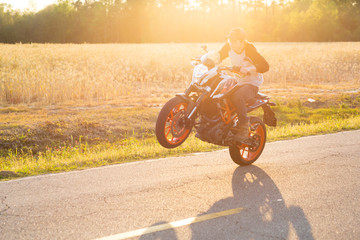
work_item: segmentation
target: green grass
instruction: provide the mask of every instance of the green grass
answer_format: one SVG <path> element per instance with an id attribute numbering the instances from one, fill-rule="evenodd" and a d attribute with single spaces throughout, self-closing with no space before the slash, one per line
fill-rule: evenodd
<path id="1" fill-rule="evenodd" d="M 23 109 L 19 111 L 5 111 L 1 113 L 0 128 L 0 179 L 5 180 L 13 178 L 56 172 L 68 171 L 76 169 L 82 169 L 99 166 L 171 156 L 177 156 L 190 153 L 216 150 L 223 148 L 199 140 L 192 134 L 184 144 L 177 148 L 171 150 L 160 147 L 154 135 L 154 125 L 159 109 L 153 108 L 136 107 L 127 109 L 118 108 L 94 109 L 89 109 L 81 111 L 76 111 L 66 108 L 57 109 L 54 115 L 49 114 L 52 110 L 36 109 L 38 110 Z M 342 97 L 325 108 L 312 105 L 303 100 L 298 99 L 286 100 L 277 100 L 278 106 L 274 107 L 278 121 L 278 128 L 268 127 L 268 142 L 318 134 L 332 133 L 347 130 L 360 129 L 360 104 L 357 98 L 350 97 L 346 98 Z M 257 111 L 251 114 L 261 116 L 262 111 Z"/>
<path id="2" fill-rule="evenodd" d="M 201 141 L 192 136 L 180 147 L 172 150 L 165 149 L 159 145 L 154 137 L 143 139 L 130 138 L 119 142 L 114 143 L 100 144 L 90 147 L 85 144 L 79 145 L 75 147 L 66 147 L 54 150 L 49 150 L 36 156 L 30 154 L 14 153 L 10 154 L 6 159 L 2 158 L 1 169 L 15 172 L 20 176 L 24 176 L 35 175 L 50 172 L 66 171 L 76 169 L 81 169 L 111 164 L 128 162 L 152 158 L 180 155 L 186 153 L 202 151 L 209 151 L 221 148 Z"/>
<path id="3" fill-rule="evenodd" d="M 337 119 L 330 119 L 326 120 L 316 123 L 301 123 L 293 125 L 294 124 L 289 124 L 276 128 L 272 128 L 268 133 L 268 139 L 271 141 L 290 139 L 306 136 L 321 134 L 333 133 L 341 131 L 350 130 L 360 129 L 360 115 L 356 116 L 352 116 L 348 118 L 342 119 L 341 118 Z"/>

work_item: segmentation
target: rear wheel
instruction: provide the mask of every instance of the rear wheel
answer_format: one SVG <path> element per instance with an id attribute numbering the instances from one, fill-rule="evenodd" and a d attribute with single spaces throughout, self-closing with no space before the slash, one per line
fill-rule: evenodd
<path id="1" fill-rule="evenodd" d="M 164 106 L 160 112 L 156 124 L 156 136 L 158 141 L 163 147 L 168 148 L 174 148 L 180 145 L 184 142 L 191 132 L 192 124 L 187 124 L 186 112 L 188 105 L 183 99 L 179 97 L 175 97 L 168 101 Z"/>
<path id="2" fill-rule="evenodd" d="M 252 144 L 251 145 L 243 144 L 236 146 L 230 146 L 229 149 L 230 155 L 233 161 L 237 164 L 242 166 L 251 164 L 257 160 L 261 154 L 265 146 L 266 140 L 266 129 L 265 125 L 261 119 L 256 117 L 250 117 L 249 138 Z"/>

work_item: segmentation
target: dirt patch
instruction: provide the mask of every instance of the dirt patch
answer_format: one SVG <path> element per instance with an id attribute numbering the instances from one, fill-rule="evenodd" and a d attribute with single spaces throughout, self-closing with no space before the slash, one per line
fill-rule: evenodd
<path id="1" fill-rule="evenodd" d="M 0 171 L 0 179 L 12 178 L 16 177 L 20 176 L 19 175 L 12 171 Z"/>
<path id="2" fill-rule="evenodd" d="M 27 152 L 31 152 L 32 154 L 36 154 L 40 151 L 45 151 L 49 148 L 60 146 L 74 146 L 82 143 L 95 144 L 102 142 L 112 142 L 121 139 L 126 135 L 127 131 L 123 129 L 111 127 L 99 122 L 93 122 L 85 120 L 69 121 L 71 120 L 59 120 L 57 121 L 47 121 L 36 124 L 31 127 L 20 126 L 15 128 L 1 131 L 0 138 L 1 138 L 0 145 L 0 149 L 4 152 L 8 151 L 9 149 Z"/>

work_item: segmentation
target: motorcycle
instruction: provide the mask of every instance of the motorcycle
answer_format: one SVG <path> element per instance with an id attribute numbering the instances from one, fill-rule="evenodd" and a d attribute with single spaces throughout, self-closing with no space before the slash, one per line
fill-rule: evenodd
<path id="1" fill-rule="evenodd" d="M 264 111 L 263 120 L 257 117 L 250 116 L 248 139 L 242 142 L 234 142 L 233 137 L 236 133 L 236 129 L 238 122 L 237 116 L 233 105 L 230 100 L 230 95 L 240 87 L 235 77 L 243 77 L 238 72 L 234 72 L 232 67 L 222 66 L 216 66 L 210 56 L 206 58 L 198 57 L 193 59 L 191 63 L 194 67 L 192 80 L 189 86 L 184 93 L 180 93 L 166 103 L 161 110 L 157 118 L 155 131 L 158 142 L 164 147 L 169 149 L 177 147 L 183 143 L 190 134 L 194 127 L 196 131 L 196 137 L 204 141 L 217 145 L 229 147 L 230 156 L 235 163 L 242 166 L 251 164 L 257 160 L 263 151 L 267 137 L 265 124 L 269 126 L 276 126 L 276 120 L 275 115 L 271 108 L 275 103 L 271 102 L 269 97 L 258 92 L 255 98 L 247 102 L 247 113 L 251 112 L 261 107 Z"/>

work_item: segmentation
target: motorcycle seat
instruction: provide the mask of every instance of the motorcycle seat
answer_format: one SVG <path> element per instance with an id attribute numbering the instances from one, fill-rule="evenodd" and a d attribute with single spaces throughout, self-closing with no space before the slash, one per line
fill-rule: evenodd
<path id="1" fill-rule="evenodd" d="M 261 100 L 269 100 L 270 98 L 266 95 L 259 92 L 255 95 L 255 97 L 253 98 L 248 100 L 246 103 L 247 106 L 250 106 L 256 102 L 256 101 Z"/>
<path id="2" fill-rule="evenodd" d="M 256 96 L 254 97 L 257 99 L 268 99 L 270 98 L 266 95 L 262 93 L 258 92 Z"/>

